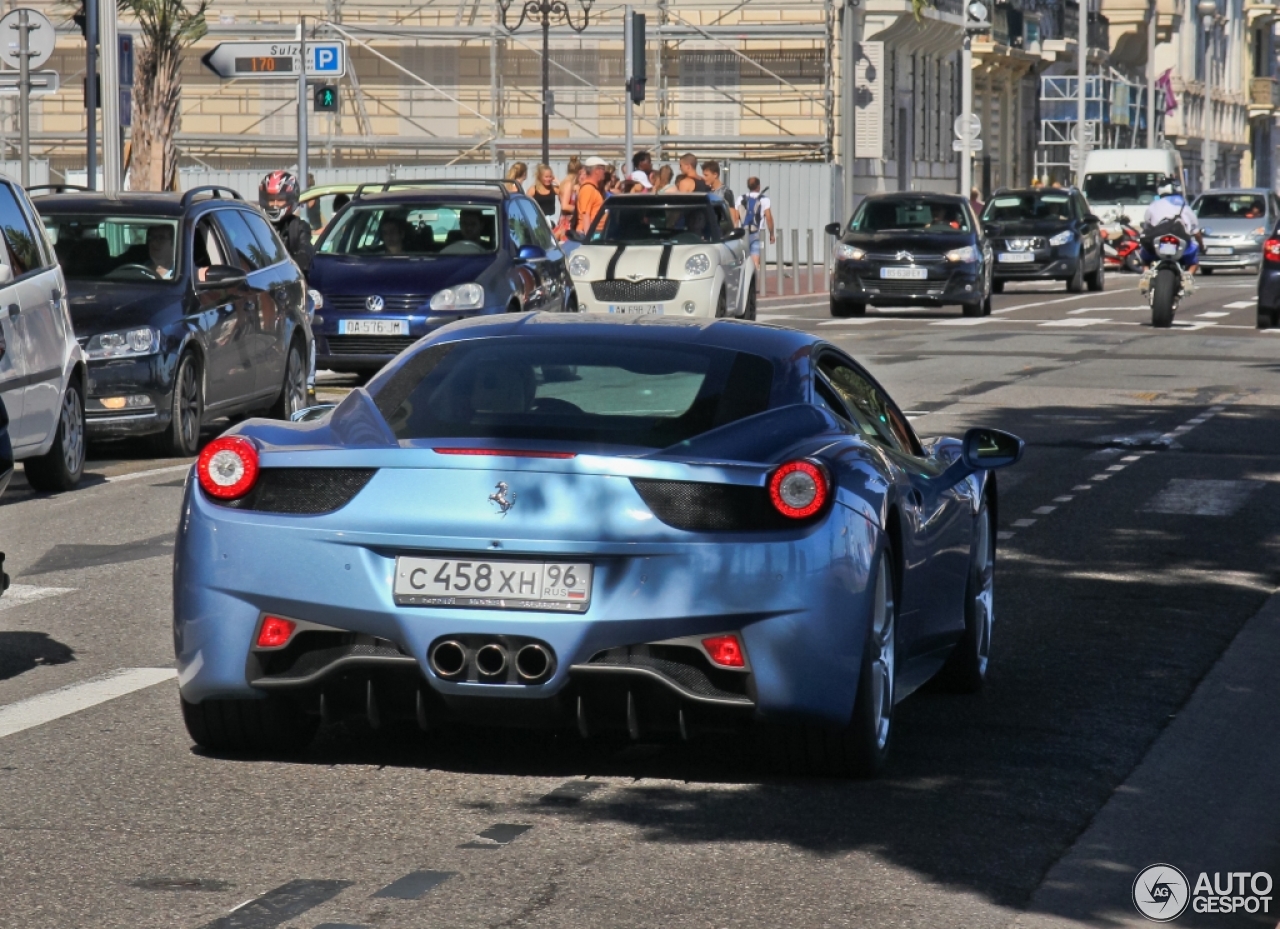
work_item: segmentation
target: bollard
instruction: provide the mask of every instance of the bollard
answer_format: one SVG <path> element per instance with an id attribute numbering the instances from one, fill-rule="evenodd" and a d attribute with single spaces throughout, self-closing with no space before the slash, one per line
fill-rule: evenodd
<path id="1" fill-rule="evenodd" d="M 814 236 L 813 230 L 809 229 L 806 233 L 806 253 L 808 266 L 807 279 L 808 286 L 807 291 L 809 294 L 815 292 Z"/>
<path id="2" fill-rule="evenodd" d="M 792 280 L 793 284 L 792 291 L 793 295 L 799 295 L 800 291 L 799 230 L 794 228 L 791 232 L 791 256 Z"/>
<path id="3" fill-rule="evenodd" d="M 760 260 L 758 268 L 759 286 L 759 295 L 762 297 L 768 297 L 768 236 L 766 230 L 762 227 L 759 233 L 760 251 Z"/>

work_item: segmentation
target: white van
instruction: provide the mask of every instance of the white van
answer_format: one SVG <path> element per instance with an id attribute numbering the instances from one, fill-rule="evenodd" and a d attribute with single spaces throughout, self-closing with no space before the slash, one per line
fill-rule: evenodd
<path id="1" fill-rule="evenodd" d="M 1156 199 L 1158 179 L 1165 176 L 1184 182 L 1181 158 L 1177 150 L 1162 149 L 1120 149 L 1091 151 L 1086 155 L 1083 191 L 1093 213 L 1107 223 L 1115 222 L 1121 215 L 1127 215 L 1133 224 L 1138 224 L 1150 203 Z"/>

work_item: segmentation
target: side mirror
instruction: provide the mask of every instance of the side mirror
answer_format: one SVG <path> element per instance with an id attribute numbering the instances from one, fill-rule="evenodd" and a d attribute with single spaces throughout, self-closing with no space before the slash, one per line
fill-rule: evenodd
<path id="1" fill-rule="evenodd" d="M 338 405 L 333 403 L 326 403 L 304 408 L 296 411 L 290 415 L 290 422 L 309 422 L 322 418 L 330 413 Z"/>
<path id="2" fill-rule="evenodd" d="M 546 252 L 542 247 L 527 245 L 520 248 L 517 255 L 517 260 L 524 262 L 533 262 L 544 261 L 547 257 Z"/>
<path id="3" fill-rule="evenodd" d="M 1016 463 L 1021 459 L 1025 443 L 1019 438 L 1011 434 L 997 430 L 984 428 L 973 428 L 966 432 L 963 441 L 961 460 L 970 471 L 987 470 L 1005 467 Z"/>
<path id="4" fill-rule="evenodd" d="M 746 229 L 739 227 L 737 227 L 732 229 L 723 236 L 726 241 L 730 241 L 743 239 L 746 235 Z"/>
<path id="5" fill-rule="evenodd" d="M 840 222 L 833 222 L 828 224 L 824 227 L 824 231 L 829 235 L 839 237 L 842 233 L 842 228 Z"/>
<path id="6" fill-rule="evenodd" d="M 1097 216 L 1093 214 L 1087 214 L 1083 217 L 1083 221 L 1087 223 L 1100 223 L 1101 219 Z"/>
<path id="7" fill-rule="evenodd" d="M 247 283 L 247 276 L 245 272 L 237 268 L 225 265 L 213 265 L 204 269 L 203 277 L 197 276 L 195 283 L 196 289 L 209 289 L 238 286 Z"/>

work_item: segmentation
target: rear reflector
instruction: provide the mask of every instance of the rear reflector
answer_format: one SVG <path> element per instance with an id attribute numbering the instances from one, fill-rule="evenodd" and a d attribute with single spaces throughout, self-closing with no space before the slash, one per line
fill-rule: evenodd
<path id="1" fill-rule="evenodd" d="M 256 646 L 260 648 L 277 648 L 287 644 L 297 626 L 295 622 L 275 616 L 266 616 L 263 621 L 257 637 Z"/>
<path id="2" fill-rule="evenodd" d="M 1280 238 L 1272 238 L 1266 240 L 1263 247 L 1264 259 L 1270 262 L 1280 262 Z"/>
<path id="3" fill-rule="evenodd" d="M 475 448 L 432 448 L 435 453 L 443 455 L 465 455 L 495 457 L 537 458 L 542 459 L 571 459 L 576 457 L 576 453 L 532 450 L 518 450 Z"/>
<path id="4" fill-rule="evenodd" d="M 725 635 L 703 639 L 702 643 L 713 663 L 722 667 L 739 668 L 745 668 L 745 656 L 741 644 L 736 635 Z"/>

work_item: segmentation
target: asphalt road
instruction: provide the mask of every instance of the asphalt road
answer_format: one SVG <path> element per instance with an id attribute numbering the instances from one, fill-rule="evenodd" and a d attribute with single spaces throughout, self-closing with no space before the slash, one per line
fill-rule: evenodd
<path id="1" fill-rule="evenodd" d="M 1061 288 L 1010 287 L 989 319 L 965 320 L 955 311 L 870 312 L 863 320 L 831 320 L 821 300 L 784 297 L 763 303 L 760 318 L 821 333 L 863 359 L 928 435 L 993 424 L 1027 438 L 1025 462 L 1000 476 L 1000 558 L 993 677 L 981 698 L 922 692 L 899 707 L 891 770 L 875 783 L 784 777 L 752 742 L 635 743 L 485 732 L 430 737 L 350 723 L 324 730 L 306 757 L 290 763 L 205 756 L 193 751 L 180 721 L 174 681 L 160 673 L 130 672 L 89 688 L 59 692 L 124 670 L 172 667 L 169 574 L 184 462 L 146 460 L 120 445 L 95 448 L 85 488 L 55 497 L 32 494 L 19 476 L 0 503 L 0 542 L 17 585 L 0 603 L 0 927 L 258 928 L 273 927 L 835 927 L 998 927 L 1064 918 L 1101 926 L 1140 922 L 1128 896 L 1136 868 L 1167 860 L 1188 871 L 1267 871 L 1280 880 L 1280 823 L 1273 808 L 1280 743 L 1255 706 L 1275 707 L 1273 616 L 1261 612 L 1280 579 L 1280 334 L 1254 331 L 1253 279 L 1218 274 L 1183 304 L 1174 330 L 1152 331 L 1133 277 L 1112 276 L 1104 294 L 1067 295 Z M 1182 916 L 1177 925 L 1276 926 L 1275 900 L 1269 916 Z M 351 380 L 325 377 L 325 394 L 338 395 Z"/>

